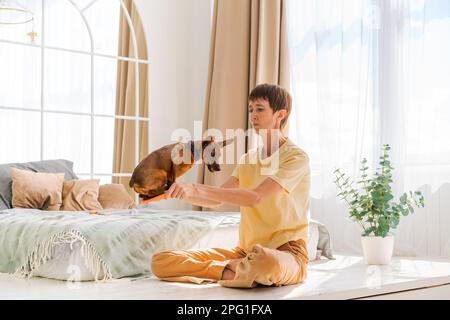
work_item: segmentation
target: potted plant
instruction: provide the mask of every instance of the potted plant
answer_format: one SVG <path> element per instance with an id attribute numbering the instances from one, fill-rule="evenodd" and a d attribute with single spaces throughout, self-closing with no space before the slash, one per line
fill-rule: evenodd
<path id="1" fill-rule="evenodd" d="M 354 184 L 346 174 L 337 169 L 333 172 L 336 178 L 334 182 L 337 186 L 339 192 L 337 196 L 348 204 L 350 218 L 360 224 L 363 230 L 361 237 L 363 252 L 368 264 L 389 264 L 392 256 L 394 243 L 394 236 L 389 232 L 398 226 L 400 218 L 414 212 L 414 207 L 424 207 L 424 197 L 420 191 L 410 191 L 400 196 L 399 201 L 393 201 L 394 198 L 390 184 L 393 182 L 392 177 L 392 168 L 388 153 L 390 149 L 389 144 L 384 144 L 382 150 L 382 155 L 379 162 L 380 166 L 375 173 L 374 177 L 370 179 L 367 173 L 368 168 L 366 158 L 362 160 L 360 171 L 362 171 L 361 180 L 356 183 L 360 186 L 355 188 Z"/>

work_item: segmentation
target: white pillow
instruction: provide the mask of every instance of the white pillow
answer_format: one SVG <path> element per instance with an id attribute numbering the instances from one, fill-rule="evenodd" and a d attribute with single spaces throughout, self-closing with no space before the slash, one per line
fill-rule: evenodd
<path id="1" fill-rule="evenodd" d="M 320 257 L 322 256 L 327 258 L 333 260 L 334 258 L 332 251 L 332 247 L 331 238 L 328 230 L 325 226 L 325 225 L 320 222 L 316 220 L 310 219 L 310 226 L 313 225 L 316 227 L 318 234 L 317 250 L 318 252 L 316 255 Z"/>
<path id="2" fill-rule="evenodd" d="M 319 239 L 319 234 L 318 225 L 315 223 L 310 221 L 309 226 L 307 246 L 308 252 L 309 261 L 313 261 L 316 260 L 317 256 L 317 250 Z"/>

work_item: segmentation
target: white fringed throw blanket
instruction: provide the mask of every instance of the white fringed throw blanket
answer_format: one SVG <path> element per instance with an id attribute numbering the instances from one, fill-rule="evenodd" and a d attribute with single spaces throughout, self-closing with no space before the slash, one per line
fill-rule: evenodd
<path id="1" fill-rule="evenodd" d="M 104 280 L 151 273 L 150 266 L 150 259 L 155 252 L 166 249 L 185 249 L 193 245 L 204 235 L 219 225 L 224 216 L 192 211 L 171 211 L 143 209 L 102 211 L 95 215 L 84 212 L 44 211 L 29 209 L 10 209 L 0 211 L 0 273 L 12 273 L 24 277 L 31 277 L 33 272 L 52 258 L 52 252 L 56 246 L 71 244 L 77 241 L 81 242 L 83 256 L 87 267 L 96 279 Z"/>

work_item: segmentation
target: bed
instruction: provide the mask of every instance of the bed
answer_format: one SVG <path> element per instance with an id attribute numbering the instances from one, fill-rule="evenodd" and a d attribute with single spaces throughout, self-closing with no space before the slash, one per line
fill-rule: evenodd
<path id="1" fill-rule="evenodd" d="M 73 171 L 73 162 L 60 159 L 25 163 L 5 164 L 0 165 L 0 273 L 9 274 L 27 278 L 35 276 L 61 280 L 93 281 L 117 279 L 151 274 L 150 265 L 151 256 L 158 251 L 168 249 L 193 249 L 219 247 L 232 248 L 238 244 L 239 212 L 202 212 L 187 210 L 165 210 L 154 204 L 141 205 L 134 209 L 100 210 L 95 215 L 87 211 L 47 211 L 35 209 L 12 208 L 12 186 L 11 167 L 35 172 L 56 173 L 64 173 L 65 180 L 76 180 L 77 176 Z M 309 226 L 308 251 L 310 260 L 316 260 L 322 256 L 333 259 L 329 234 L 324 225 L 316 221 L 312 220 Z"/>
<path id="2" fill-rule="evenodd" d="M 234 247 L 238 240 L 239 212 L 206 212 L 157 209 L 149 207 L 141 207 L 136 209 L 120 210 L 104 210 L 95 215 L 84 212 L 54 212 L 29 209 L 10 209 L 0 211 L 0 273 L 12 273 L 22 277 L 38 276 L 52 279 L 85 281 L 114 279 L 151 274 L 149 259 L 154 252 L 166 249 L 192 249 L 216 247 Z M 322 255 L 332 258 L 331 247 L 327 230 L 323 225 L 312 219 L 309 228 L 308 248 L 310 260 L 316 260 Z M 127 241 L 117 241 L 125 235 Z"/>

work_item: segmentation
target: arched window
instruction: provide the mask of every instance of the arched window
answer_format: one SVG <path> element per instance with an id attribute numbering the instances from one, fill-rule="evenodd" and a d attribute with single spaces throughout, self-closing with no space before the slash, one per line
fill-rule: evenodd
<path id="1" fill-rule="evenodd" d="M 74 162 L 74 169 L 79 177 L 100 178 L 102 183 L 111 182 L 113 177 L 128 177 L 140 158 L 147 153 L 147 67 L 148 63 L 142 25 L 131 0 L 0 0 L 0 137 L 3 142 L 0 153 L 0 163 L 33 161 L 47 159 L 65 158 Z M 27 23 L 13 24 L 4 23 L 19 18 L 9 10 L 1 10 L 2 7 L 15 7 L 32 14 L 33 19 Z"/>

